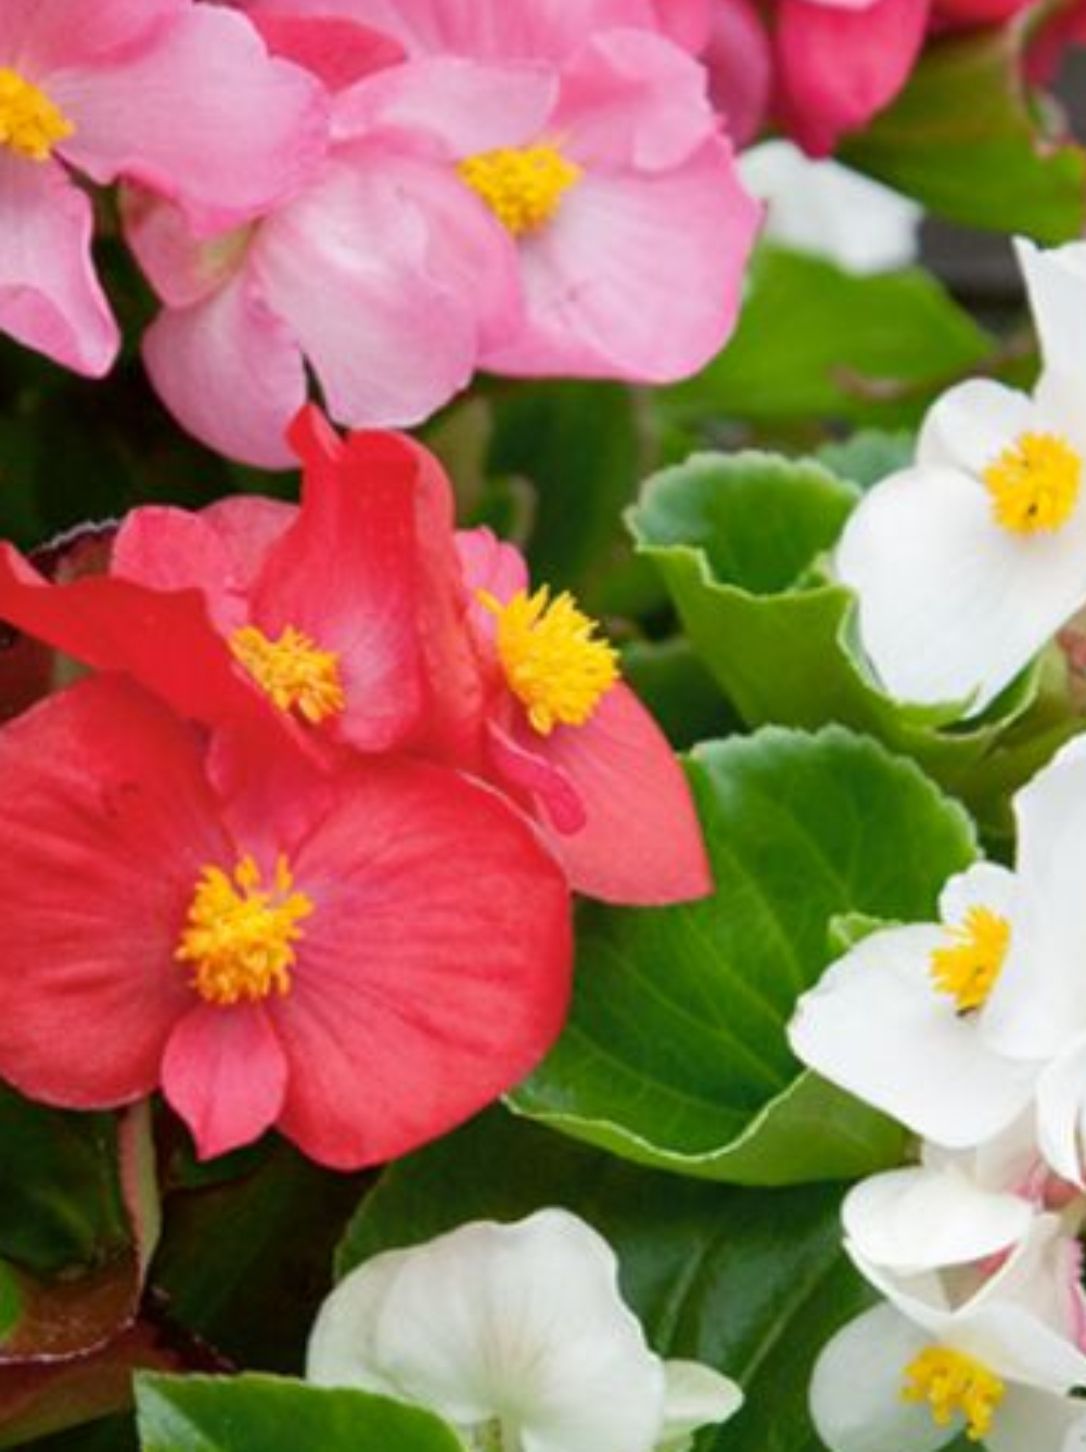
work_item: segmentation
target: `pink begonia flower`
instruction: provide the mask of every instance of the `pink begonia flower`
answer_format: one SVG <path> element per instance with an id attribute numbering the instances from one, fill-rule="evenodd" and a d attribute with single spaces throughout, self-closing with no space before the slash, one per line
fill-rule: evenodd
<path id="1" fill-rule="evenodd" d="M 77 1109 L 108 1108 L 136 1101 L 161 1086 L 206 1158 L 250 1142 L 273 1125 L 322 1164 L 348 1170 L 396 1157 L 468 1118 L 535 1067 L 561 1028 L 568 1000 L 571 950 L 568 893 L 562 874 L 530 825 L 495 794 L 451 770 L 404 758 L 348 759 L 330 774 L 306 776 L 299 762 L 252 739 L 247 744 L 261 791 L 223 795 L 208 778 L 201 738 L 131 682 L 103 675 L 49 698 L 0 732 L 0 847 L 12 896 L 5 922 L 0 1074 L 33 1099 Z"/>
<path id="2" fill-rule="evenodd" d="M 472 597 L 471 623 L 486 677 L 488 773 L 538 814 L 577 891 L 609 901 L 648 905 L 695 899 L 712 890 L 702 836 L 687 784 L 670 746 L 651 716 L 619 677 L 616 654 L 566 593 L 552 599 L 546 587 L 530 593 L 526 564 L 516 549 L 482 529 L 458 535 L 466 582 Z"/>
<path id="3" fill-rule="evenodd" d="M 743 189 L 705 91 L 704 70 L 649 29 L 602 30 L 562 61 L 478 60 L 440 54 L 382 68 L 334 95 L 335 149 L 322 178 L 254 227 L 203 246 L 186 237 L 181 215 L 159 203 L 128 206 L 128 238 L 166 306 L 145 340 L 145 357 L 155 386 L 180 422 L 215 448 L 252 463 L 274 468 L 289 463 L 282 432 L 305 396 L 304 354 L 319 379 L 332 417 L 353 427 L 419 423 L 466 384 L 476 366 L 522 375 L 560 374 L 667 382 L 694 372 L 719 350 L 734 324 L 743 270 L 761 211 Z M 278 7 L 261 21 L 289 19 Z"/>
<path id="4" fill-rule="evenodd" d="M 311 78 L 295 67 L 269 58 L 252 26 L 242 16 L 187 0 L 94 0 L 74 14 L 69 0 L 5 0 L 0 12 L 0 207 L 5 221 L 0 246 L 0 327 L 20 342 L 81 373 L 99 377 L 111 366 L 119 345 L 118 329 L 95 272 L 90 249 L 94 218 L 90 198 L 70 179 L 69 168 L 100 184 L 131 177 L 178 201 L 197 233 L 212 232 L 279 201 L 296 187 L 324 150 L 328 125 L 323 97 Z"/>

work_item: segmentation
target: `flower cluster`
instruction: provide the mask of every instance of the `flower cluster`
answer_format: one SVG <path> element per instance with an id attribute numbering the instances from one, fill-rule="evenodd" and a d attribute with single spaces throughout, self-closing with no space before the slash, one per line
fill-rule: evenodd
<path id="1" fill-rule="evenodd" d="M 96 672 L 37 705 L 1 732 L 0 838 L 9 888 L 0 1073 L 29 1096 L 76 1109 L 122 1105 L 161 1087 L 207 1157 L 250 1141 L 274 1124 L 320 1162 L 344 1168 L 385 1160 L 458 1123 L 521 1078 L 541 1058 L 563 1023 L 570 984 L 570 887 L 618 902 L 660 903 L 703 895 L 710 885 L 699 829 L 683 774 L 652 720 L 621 680 L 616 654 L 568 595 L 530 589 L 521 557 L 484 531 L 455 535 L 450 486 L 435 459 L 402 435 L 356 433 L 342 441 L 312 407 L 297 418 L 291 436 L 306 471 L 300 507 L 249 497 L 228 498 L 197 514 L 158 506 L 133 510 L 115 534 L 107 574 L 51 584 L 10 546 L 0 548 L 0 617 Z"/>
<path id="2" fill-rule="evenodd" d="M 800 1058 L 828 1078 L 896 1117 L 924 1140 L 921 1166 L 876 1177 L 853 1190 L 844 1207 L 846 1246 L 857 1267 L 888 1302 L 843 1330 L 825 1352 L 815 1373 L 811 1408 L 833 1452 L 892 1447 L 898 1452 L 942 1446 L 964 1426 L 972 1439 L 1009 1452 L 1077 1446 L 1086 1429 L 1086 1413 L 1069 1392 L 1086 1382 L 1086 1304 L 1081 1286 L 1081 1233 L 1086 1207 L 1086 1005 L 1081 986 L 1083 939 L 1078 861 L 1086 823 L 1086 742 L 1071 743 L 1015 799 L 1019 853 L 1014 871 L 985 860 L 947 882 L 941 897 L 939 923 L 880 928 L 860 940 L 800 1002 L 789 1033 Z"/>

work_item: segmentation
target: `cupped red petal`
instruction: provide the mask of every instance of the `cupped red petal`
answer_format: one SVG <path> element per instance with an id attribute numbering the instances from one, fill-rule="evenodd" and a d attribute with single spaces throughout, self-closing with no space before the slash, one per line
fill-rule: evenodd
<path id="1" fill-rule="evenodd" d="M 195 588 L 202 592 L 212 621 L 220 631 L 228 631 L 245 622 L 246 603 L 241 585 L 235 577 L 230 551 L 224 538 L 202 515 L 169 506 L 145 506 L 131 511 L 121 525 L 113 545 L 110 572 L 113 577 L 132 581 L 156 590 L 173 591 Z"/>
<path id="2" fill-rule="evenodd" d="M 196 739 L 170 713 L 139 689 L 115 678 L 100 677 L 51 697 L 0 731 L 0 852 L 4 865 L 5 899 L 0 1028 L 0 1074 L 32 1097 L 74 1108 L 110 1107 L 147 1095 L 158 1083 L 162 1053 L 173 1026 L 194 1001 L 183 970 L 173 956 L 195 884 L 205 864 L 229 860 L 229 846 L 205 780 Z"/>
<path id="3" fill-rule="evenodd" d="M 660 905 L 703 897 L 713 889 L 700 826 L 686 780 L 672 749 L 653 719 L 630 689 L 619 683 L 603 697 L 591 719 L 582 727 L 559 727 L 548 737 L 535 737 L 535 753 L 570 782 L 583 804 L 586 825 L 579 833 L 554 837 L 554 845 L 568 871 L 573 888 L 587 895 L 616 903 Z"/>
<path id="4" fill-rule="evenodd" d="M 296 883 L 316 904 L 299 947 L 291 993 L 270 1006 L 291 1068 L 280 1128 L 310 1156 L 335 1168 L 354 1168 L 391 1159 L 454 1127 L 513 1085 L 539 1061 L 561 1028 L 568 1002 L 571 950 L 568 890 L 561 871 L 529 823 L 489 790 L 445 769 L 421 762 L 356 763 L 337 780 L 337 804 L 291 858 Z"/>
<path id="5" fill-rule="evenodd" d="M 262 1003 L 225 1007 L 202 1002 L 181 1019 L 172 1032 L 163 1058 L 162 1081 L 166 1099 L 191 1129 L 200 1159 L 208 1159 L 252 1142 L 273 1124 L 282 1106 L 287 1080 L 287 1062 Z"/>

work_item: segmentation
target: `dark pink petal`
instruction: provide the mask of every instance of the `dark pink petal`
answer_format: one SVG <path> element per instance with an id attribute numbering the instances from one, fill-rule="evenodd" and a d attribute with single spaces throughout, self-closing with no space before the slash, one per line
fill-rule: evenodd
<path id="1" fill-rule="evenodd" d="M 110 370 L 119 346 L 119 331 L 95 273 L 90 246 L 94 220 L 89 198 L 70 183 L 59 163 L 31 161 L 0 147 L 0 312 L 0 328 L 18 341 L 81 373 L 97 378 Z"/>
<path id="2" fill-rule="evenodd" d="M 330 91 L 338 91 L 377 71 L 398 63 L 405 57 L 403 47 L 391 37 L 346 17 L 266 12 L 257 10 L 249 15 L 272 54 L 289 59 L 317 76 Z"/>
<path id="3" fill-rule="evenodd" d="M 210 724 L 265 713 L 266 698 L 246 681 L 210 620 L 205 601 L 195 589 L 166 594 L 126 580 L 104 577 L 83 578 L 64 585 L 50 585 L 12 546 L 0 543 L 0 618 L 92 668 L 127 674 L 183 717 Z"/>
<path id="4" fill-rule="evenodd" d="M 182 1018 L 172 1032 L 163 1058 L 162 1083 L 167 1101 L 190 1127 L 200 1159 L 209 1159 L 254 1141 L 273 1124 L 282 1107 L 287 1079 L 287 1062 L 262 1004 L 229 1007 L 201 1003 Z"/>
<path id="5" fill-rule="evenodd" d="M 325 94 L 314 78 L 287 62 L 270 58 L 251 24 L 244 17 L 213 5 L 192 5 L 152 45 L 106 67 L 58 72 L 50 81 L 49 95 L 75 124 L 75 132 L 60 148 L 64 157 L 101 184 L 124 176 L 179 202 L 199 232 L 210 235 L 284 200 L 311 176 L 326 150 L 328 121 Z"/>
<path id="6" fill-rule="evenodd" d="M 671 748 L 649 713 L 626 686 L 619 684 L 605 694 L 591 720 L 580 728 L 558 727 L 550 737 L 536 737 L 536 753 L 569 780 L 583 804 L 587 824 L 576 835 L 556 837 L 554 845 L 566 867 L 574 890 L 608 901 L 641 905 L 661 905 L 705 896 L 712 887 L 702 835 L 687 782 Z"/>
<path id="7" fill-rule="evenodd" d="M 162 1051 L 175 1022 L 193 1001 L 184 971 L 172 958 L 195 885 L 205 864 L 230 860 L 229 844 L 217 822 L 193 737 L 165 709 L 134 687 L 110 678 L 96 678 L 49 698 L 0 732 L 0 844 L 6 888 L 0 1031 L 0 1074 L 32 1097 L 76 1108 L 109 1107 L 146 1095 L 158 1084 Z"/>
<path id="8" fill-rule="evenodd" d="M 758 10 L 750 0 L 718 0 L 714 6 L 712 30 L 702 59 L 709 72 L 711 102 L 724 121 L 727 132 L 737 147 L 744 147 L 754 140 L 765 124 L 771 100 L 773 63 L 770 39 Z"/>
<path id="9" fill-rule="evenodd" d="M 934 0 L 933 19 L 937 27 L 950 29 L 965 28 L 1003 23 L 1030 4 L 1032 0 Z"/>
<path id="10" fill-rule="evenodd" d="M 292 992 L 272 1005 L 275 1025 L 291 1066 L 280 1128 L 314 1159 L 334 1167 L 351 1168 L 392 1159 L 462 1122 L 526 1074 L 546 1052 L 562 1024 L 568 1002 L 571 946 L 568 893 L 561 872 L 530 826 L 494 793 L 442 768 L 389 761 L 357 766 L 338 779 L 339 804 L 293 855 L 295 881 L 316 903 L 299 950 Z"/>
<path id="11" fill-rule="evenodd" d="M 113 544 L 110 575 L 165 592 L 196 588 L 202 591 L 211 621 L 224 634 L 244 623 L 248 613 L 243 582 L 235 578 L 231 554 L 225 540 L 203 516 L 170 506 L 145 506 L 133 510 L 125 517 Z"/>
<path id="12" fill-rule="evenodd" d="M 244 272 L 207 300 L 185 309 L 163 311 L 143 336 L 143 356 L 150 378 L 163 402 L 183 427 L 217 451 L 255 466 L 273 469 L 289 467 L 292 458 L 284 437 L 289 422 L 306 398 L 307 384 L 302 354 L 290 328 L 274 314 Z M 230 399 L 230 408 L 222 407 L 223 399 Z"/>
<path id="13" fill-rule="evenodd" d="M 585 804 L 568 774 L 536 751 L 531 740 L 519 741 L 507 730 L 493 720 L 488 723 L 487 734 L 491 771 L 516 800 L 523 800 L 557 832 L 564 837 L 584 831 L 588 820 Z"/>
<path id="14" fill-rule="evenodd" d="M 269 552 L 250 601 L 249 620 L 273 639 L 289 626 L 306 634 L 323 650 L 337 652 L 347 706 L 335 724 L 335 734 L 361 750 L 384 750 L 397 743 L 414 725 L 422 703 L 416 616 L 419 583 L 415 526 L 415 495 L 420 467 L 413 446 L 394 435 L 352 435 L 334 460 L 311 454 L 303 480 L 302 504 L 294 522 Z"/>
<path id="15" fill-rule="evenodd" d="M 151 48 L 163 32 L 183 15 L 189 0 L 94 0 L 94 5 L 80 15 L 80 24 L 72 24 L 72 0 L 5 0 L 0 9 L 0 46 L 7 60 L 22 67 L 29 78 L 48 87 L 51 71 L 97 66 Z"/>
<path id="16" fill-rule="evenodd" d="M 256 495 L 233 495 L 215 502 L 202 510 L 202 518 L 218 532 L 230 554 L 232 575 L 241 590 L 248 593 L 253 587 L 269 551 L 296 518 L 297 506 L 278 500 Z"/>
<path id="17" fill-rule="evenodd" d="M 788 129 L 808 153 L 815 156 L 829 154 L 842 136 L 863 126 L 899 92 L 911 72 L 921 48 L 929 16 L 930 0 L 878 0 L 866 8 L 852 9 L 805 0 L 780 0 L 774 41 L 777 62 L 778 104 Z"/>
<path id="18" fill-rule="evenodd" d="M 658 25 L 662 34 L 694 55 L 700 54 L 708 43 L 714 12 L 721 0 L 653 0 Z"/>

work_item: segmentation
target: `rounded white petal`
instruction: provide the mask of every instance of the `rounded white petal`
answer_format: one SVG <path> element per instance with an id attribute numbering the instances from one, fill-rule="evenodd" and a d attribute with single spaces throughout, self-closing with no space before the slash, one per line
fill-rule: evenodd
<path id="1" fill-rule="evenodd" d="M 1086 1448 L 1086 1410 L 1082 1402 L 1057 1394 L 1011 1384 L 1007 1387 L 1005 1396 L 996 1413 L 991 1430 L 983 1440 L 987 1452 L 1074 1452 L 1080 1448 Z"/>
<path id="2" fill-rule="evenodd" d="M 628 1452 L 651 1452 L 663 1423 L 665 1375 L 662 1362 L 648 1349 L 639 1323 L 619 1296 L 615 1256 L 602 1238 L 579 1218 L 560 1210 L 544 1210 L 514 1225 L 474 1222 L 415 1249 L 382 1254 L 358 1268 L 335 1289 L 322 1308 L 310 1341 L 308 1376 L 320 1384 L 390 1387 L 400 1399 L 426 1406 L 461 1427 L 500 1417 L 515 1429 L 525 1452 L 596 1452 L 613 1447 Z"/>
<path id="3" fill-rule="evenodd" d="M 912 1168 L 877 1175 L 859 1184 L 847 1196 L 842 1211 L 844 1230 L 854 1251 L 866 1261 L 896 1273 L 910 1275 L 929 1270 L 976 1262 L 1008 1249 L 1028 1232 L 1033 1212 L 1029 1203 L 1013 1194 L 989 1192 L 976 1185 L 957 1166 L 940 1169 Z"/>
<path id="4" fill-rule="evenodd" d="M 1051 249 L 1041 249 L 1025 238 L 1016 238 L 1015 245 L 1019 264 L 1023 272 L 1045 368 L 1068 373 L 1073 377 L 1081 377 L 1086 350 L 1086 244 L 1077 242 Z"/>
<path id="5" fill-rule="evenodd" d="M 978 1031 L 978 1016 L 957 1014 L 953 999 L 934 988 L 929 969 L 931 951 L 944 943 L 944 932 L 936 926 L 920 925 L 878 931 L 858 944 L 827 971 L 818 985 L 800 999 L 788 1033 L 796 1055 L 826 1078 L 900 1120 L 916 1133 L 951 1148 L 965 1148 L 983 1143 L 1011 1123 L 1029 1100 L 1035 1071 L 1031 1066 L 1013 1062 L 991 1051 Z"/>
<path id="6" fill-rule="evenodd" d="M 1036 1118 L 1032 1102 L 1015 1121 L 997 1135 L 973 1149 L 965 1151 L 946 1150 L 929 1142 L 922 1147 L 921 1160 L 925 1167 L 936 1170 L 952 1167 L 964 1174 L 977 1186 L 989 1191 L 1009 1191 L 1025 1197 L 1034 1189 L 1038 1171 L 1044 1169 L 1036 1135 Z"/>
<path id="7" fill-rule="evenodd" d="M 1040 1146 L 1046 1160 L 1058 1176 L 1070 1183 L 1085 1186 L 1084 1164 L 1086 1144 L 1086 1037 L 1077 1040 L 1041 1072 L 1037 1088 L 1037 1121 Z"/>
<path id="8" fill-rule="evenodd" d="M 917 438 L 915 462 L 922 467 L 949 467 L 978 477 L 1019 435 L 1035 426 L 1035 407 L 1029 396 L 991 380 L 974 379 L 955 386 L 942 395 L 926 414 Z"/>
<path id="9" fill-rule="evenodd" d="M 938 1427 L 926 1406 L 908 1403 L 902 1397 L 906 1368 L 930 1342 L 930 1338 L 889 1305 L 880 1305 L 846 1325 L 825 1347 L 815 1367 L 810 1392 L 811 1415 L 819 1435 L 831 1452 L 932 1452 L 954 1440 L 960 1426 Z"/>
<path id="10" fill-rule="evenodd" d="M 666 1382 L 666 1396 L 663 1426 L 657 1452 L 683 1452 L 693 1434 L 701 1427 L 726 1422 L 739 1410 L 743 1402 L 742 1391 L 735 1382 L 701 1363 L 685 1360 L 669 1360 L 664 1363 Z"/>
<path id="11" fill-rule="evenodd" d="M 866 494 L 846 524 L 835 558 L 836 574 L 858 594 L 859 637 L 874 669 L 888 691 L 901 700 L 929 705 L 969 700 L 968 714 L 977 714 L 1009 684 L 1086 599 L 1086 508 L 1081 507 L 1061 531 L 1018 536 L 996 523 L 984 485 L 966 472 L 946 467 L 919 467 L 891 476 Z"/>
<path id="12" fill-rule="evenodd" d="M 824 256 L 847 270 L 863 274 L 907 266 L 918 256 L 918 230 L 924 211 L 916 202 L 832 160 L 811 161 L 790 141 L 774 139 L 751 148 L 739 158 L 739 172 L 750 193 L 769 203 L 763 235 L 790 247 Z"/>

